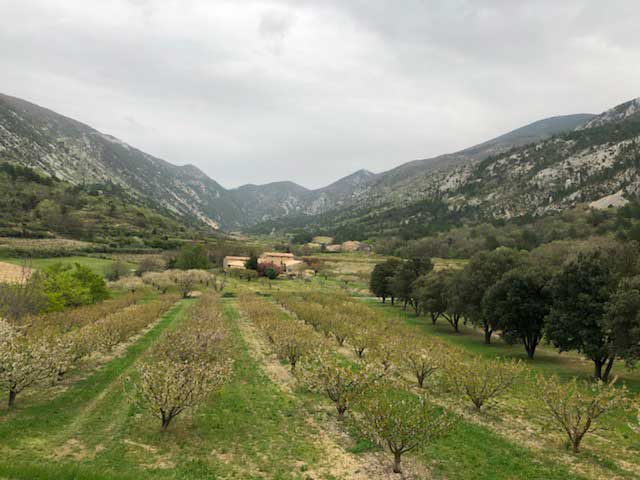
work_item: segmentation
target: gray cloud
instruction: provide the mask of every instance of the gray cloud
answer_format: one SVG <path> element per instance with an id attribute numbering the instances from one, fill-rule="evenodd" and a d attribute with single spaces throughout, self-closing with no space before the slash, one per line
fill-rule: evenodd
<path id="1" fill-rule="evenodd" d="M 360 168 L 382 171 L 409 160 L 457 150 L 543 117 L 560 114 L 599 111 L 640 94 L 640 39 L 636 34 L 640 13 L 634 0 L 609 1 L 605 8 L 596 0 L 477 1 L 467 0 L 364 0 L 160 1 L 0 0 L 0 61 L 3 68 L 2 91 L 32 101 L 82 121 L 176 164 L 194 163 L 225 186 L 289 179 L 316 188 Z"/>

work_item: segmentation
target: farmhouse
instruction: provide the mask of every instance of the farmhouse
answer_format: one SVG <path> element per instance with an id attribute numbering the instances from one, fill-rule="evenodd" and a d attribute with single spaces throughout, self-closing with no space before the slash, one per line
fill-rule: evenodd
<path id="1" fill-rule="evenodd" d="M 292 253 L 270 252 L 264 252 L 259 258 L 259 263 L 272 263 L 281 266 L 285 272 L 290 270 L 296 265 L 303 263 L 302 261 L 295 259 L 295 257 Z"/>
<path id="2" fill-rule="evenodd" d="M 226 256 L 223 261 L 223 266 L 224 270 L 235 269 L 245 269 L 245 265 L 249 258 L 244 256 Z"/>

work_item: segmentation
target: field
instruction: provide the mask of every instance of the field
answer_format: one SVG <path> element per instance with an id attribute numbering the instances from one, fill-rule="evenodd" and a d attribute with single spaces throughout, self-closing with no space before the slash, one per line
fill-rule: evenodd
<path id="1" fill-rule="evenodd" d="M 67 257 L 55 257 L 35 258 L 27 260 L 20 258 L 5 258 L 1 261 L 18 266 L 25 265 L 33 269 L 43 269 L 59 263 L 65 265 L 73 265 L 76 263 L 88 267 L 97 274 L 104 275 L 106 269 L 109 265 L 113 264 L 115 260 L 108 258 L 104 258 L 84 256 L 71 256 Z M 131 268 L 135 268 L 135 263 L 126 263 Z"/>
<path id="2" fill-rule="evenodd" d="M 203 284 L 197 287 L 204 295 L 182 300 L 171 288 L 166 294 L 146 288 L 128 297 L 121 296 L 65 316 L 78 319 L 88 331 L 106 321 L 131 323 L 124 333 L 72 366 L 62 380 L 38 385 L 19 395 L 16 407 L 6 408 L 6 397 L 0 394 L 0 478 L 5 479 L 328 479 L 436 478 L 441 479 L 628 479 L 640 477 L 640 437 L 629 428 L 633 413 L 614 410 L 603 425 L 608 428 L 585 438 L 580 454 L 568 450 L 562 432 L 552 429 L 542 420 L 533 381 L 535 374 L 559 374 L 564 382 L 573 376 L 589 379 L 591 365 L 575 353 L 561 354 L 543 345 L 534 361 L 527 361 L 520 380 L 479 413 L 447 386 L 446 376 L 456 372 L 455 361 L 420 388 L 402 360 L 412 345 L 433 345 L 438 341 L 475 365 L 498 357 L 524 359 L 522 346 L 509 346 L 498 339 L 489 347 L 482 344 L 482 333 L 463 325 L 457 335 L 441 320 L 437 324 L 364 294 L 364 274 L 377 260 L 358 255 L 321 255 L 331 270 L 308 281 L 297 280 L 253 281 L 229 280 L 221 293 Z M 453 420 L 448 432 L 402 455 L 403 474 L 392 473 L 393 457 L 384 445 L 377 446 L 363 425 L 360 402 L 379 391 L 372 387 L 350 400 L 343 419 L 334 400 L 305 382 L 322 366 L 314 364 L 315 348 L 321 347 L 324 362 L 354 372 L 389 361 L 389 380 L 410 400 L 424 396 L 438 409 L 447 408 Z M 199 330 L 215 323 L 225 339 L 224 358 L 232 363 L 223 383 L 175 418 L 164 432 L 158 419 L 134 400 L 133 386 L 141 381 L 141 366 L 153 364 L 158 352 L 179 343 L 174 339 L 187 336 L 194 321 Z M 632 392 L 640 392 L 640 374 L 618 365 L 615 371 Z M 110 260 L 76 257 L 99 272 Z M 55 259 L 33 261 L 34 268 L 44 268 Z M 360 276 L 356 281 L 345 282 L 344 277 Z"/>
<path id="3" fill-rule="evenodd" d="M 20 264 L 16 264 L 4 262 L 0 262 L 0 283 L 21 283 L 25 281 L 30 275 L 32 270 L 30 268 L 26 268 Z"/>

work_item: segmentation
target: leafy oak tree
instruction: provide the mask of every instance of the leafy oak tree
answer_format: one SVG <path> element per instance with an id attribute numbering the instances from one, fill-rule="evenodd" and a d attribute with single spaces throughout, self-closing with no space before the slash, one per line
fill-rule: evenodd
<path id="1" fill-rule="evenodd" d="M 376 296 L 381 298 L 383 303 L 385 303 L 387 298 L 391 298 L 391 302 L 393 305 L 395 299 L 391 288 L 390 281 L 399 266 L 401 262 L 396 259 L 390 259 L 385 262 L 376 265 L 371 273 L 370 282 L 370 291 Z"/>
<path id="2" fill-rule="evenodd" d="M 581 253 L 573 260 L 567 263 L 553 279 L 550 284 L 552 297 L 552 306 L 547 319 L 546 334 L 550 341 L 561 351 L 576 350 L 594 362 L 594 378 L 607 382 L 615 360 L 615 352 L 612 342 L 612 338 L 606 324 L 605 318 L 607 306 L 615 287 L 615 278 L 608 261 L 598 251 L 589 253 Z"/>
<path id="3" fill-rule="evenodd" d="M 605 326 L 611 339 L 612 348 L 617 356 L 626 361 L 628 365 L 634 365 L 640 358 L 640 277 L 638 276 L 622 280 L 617 290 L 612 296 L 606 307 L 605 320 Z"/>
<path id="4" fill-rule="evenodd" d="M 500 247 L 490 252 L 482 252 L 473 256 L 464 270 L 464 275 L 460 279 L 463 299 L 465 297 L 465 312 L 473 324 L 480 326 L 483 330 L 486 344 L 490 344 L 492 335 L 496 328 L 493 317 L 485 315 L 483 307 L 483 298 L 487 291 L 509 271 L 526 263 L 527 259 L 527 253 L 504 247 Z"/>
<path id="5" fill-rule="evenodd" d="M 523 342 L 528 358 L 533 359 L 537 347 L 543 337 L 545 321 L 551 305 L 551 296 L 547 284 L 550 276 L 540 269 L 522 268 L 507 273 L 486 292 L 483 302 L 484 315 L 494 317 L 494 323 L 501 329 L 503 338 L 509 343 Z"/>
<path id="6" fill-rule="evenodd" d="M 429 259 L 414 258 L 406 261 L 400 264 L 390 281 L 391 290 L 394 296 L 403 302 L 403 308 L 406 309 L 407 305 L 411 304 L 416 312 L 419 313 L 419 300 L 414 297 L 414 283 L 419 277 L 428 273 L 433 269 L 433 265 Z"/>
<path id="7" fill-rule="evenodd" d="M 413 289 L 413 296 L 417 301 L 423 311 L 429 314 L 433 325 L 435 325 L 437 321 L 447 310 L 447 296 L 446 294 L 448 274 L 446 271 L 437 272 L 433 271 L 420 277 L 414 282 Z"/>
<path id="8" fill-rule="evenodd" d="M 182 270 L 197 269 L 209 269 L 209 261 L 207 251 L 203 245 L 195 243 L 184 244 L 175 260 L 175 267 Z"/>

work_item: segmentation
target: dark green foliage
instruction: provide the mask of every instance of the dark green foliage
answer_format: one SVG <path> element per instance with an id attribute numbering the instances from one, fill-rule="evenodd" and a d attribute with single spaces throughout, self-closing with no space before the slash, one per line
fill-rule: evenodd
<path id="1" fill-rule="evenodd" d="M 420 276 L 425 274 L 433 269 L 433 265 L 430 259 L 418 258 L 414 258 L 403 262 L 399 265 L 390 281 L 390 288 L 393 296 L 402 301 L 405 309 L 407 305 L 411 305 L 418 316 L 420 309 L 419 300 L 413 296 L 414 290 L 414 283 Z"/>
<path id="2" fill-rule="evenodd" d="M 245 268 L 249 270 L 257 270 L 258 268 L 258 257 L 256 253 L 252 252 L 249 258 L 245 263 Z"/>
<path id="3" fill-rule="evenodd" d="M 418 301 L 421 308 L 425 313 L 429 312 L 433 325 L 447 310 L 447 290 L 449 273 L 445 271 L 437 272 L 433 271 L 418 278 L 413 285 L 413 297 Z"/>
<path id="4" fill-rule="evenodd" d="M 464 279 L 465 275 L 464 270 L 457 270 L 447 273 L 445 294 L 446 296 L 446 310 L 443 315 L 445 319 L 449 322 L 456 332 L 458 332 L 458 325 L 460 320 L 465 313 L 466 304 L 465 291 L 466 284 Z"/>
<path id="5" fill-rule="evenodd" d="M 485 342 L 490 343 L 492 334 L 497 328 L 494 317 L 490 315 L 483 309 L 483 298 L 487 291 L 509 271 L 526 263 L 528 253 L 502 247 L 488 253 L 482 252 L 474 256 L 465 268 L 465 274 L 462 279 L 462 295 L 465 300 L 465 312 L 469 320 L 483 328 L 485 335 Z"/>
<path id="6" fill-rule="evenodd" d="M 550 285 L 553 303 L 547 322 L 546 334 L 550 341 L 561 351 L 576 350 L 593 361 L 595 367 L 594 376 L 598 379 L 607 380 L 615 359 L 615 354 L 605 321 L 605 314 L 607 305 L 615 288 L 615 277 L 609 263 L 600 252 L 585 254 L 580 253 L 576 259 L 567 263 L 553 279 Z"/>
<path id="7" fill-rule="evenodd" d="M 522 342 L 529 358 L 533 358 L 537 347 L 543 336 L 545 319 L 550 310 L 551 296 L 547 284 L 549 280 L 549 274 L 538 268 L 529 268 L 525 267 L 508 272 L 486 292 L 483 301 L 485 315 L 493 317 L 496 326 L 501 330 L 503 338 L 509 343 Z"/>
<path id="8" fill-rule="evenodd" d="M 370 291 L 376 296 L 381 298 L 384 303 L 388 297 L 391 298 L 392 304 L 394 303 L 394 296 L 390 286 L 391 279 L 402 262 L 396 259 L 390 259 L 385 262 L 375 266 L 371 274 L 370 281 Z"/>
<path id="9" fill-rule="evenodd" d="M 113 242 L 118 246 L 137 247 L 163 247 L 169 235 L 179 235 L 183 227 L 178 220 L 170 218 L 171 214 L 160 209 L 153 210 L 132 197 L 120 187 L 113 184 L 74 185 L 44 176 L 32 169 L 14 164 L 0 162 L 0 236 L 36 238 L 49 238 L 56 234 L 70 238 L 101 243 L 106 247 Z"/>
<path id="10" fill-rule="evenodd" d="M 47 177 L 40 174 L 33 169 L 16 164 L 10 163 L 0 163 L 0 171 L 8 174 L 12 181 L 15 181 L 19 179 L 44 185 L 51 185 L 55 182 L 51 177 Z"/>
<path id="11" fill-rule="evenodd" d="M 194 242 L 183 245 L 178 255 L 175 260 L 175 268 L 186 270 L 191 269 L 209 269 L 209 261 L 207 251 L 203 245 Z"/>
<path id="12" fill-rule="evenodd" d="M 606 308 L 605 319 L 605 326 L 612 342 L 612 348 L 616 355 L 626 361 L 628 365 L 633 366 L 640 358 L 640 277 L 636 276 L 622 281 L 618 289 L 612 296 Z"/>

